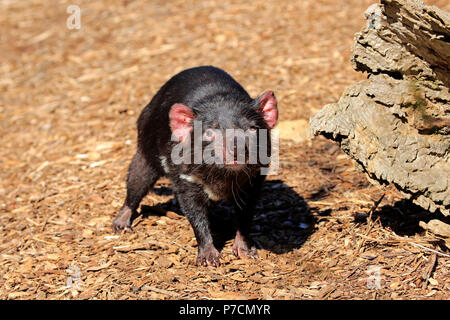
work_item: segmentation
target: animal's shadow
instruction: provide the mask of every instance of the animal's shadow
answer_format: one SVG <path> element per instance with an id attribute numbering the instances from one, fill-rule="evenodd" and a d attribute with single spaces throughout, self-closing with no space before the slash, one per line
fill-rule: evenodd
<path id="1" fill-rule="evenodd" d="M 418 225 L 421 220 L 427 223 L 432 219 L 438 219 L 444 221 L 442 222 L 450 223 L 450 218 L 444 216 L 439 212 L 432 213 L 415 204 L 410 199 L 404 199 L 394 203 L 394 205 L 385 205 L 375 211 L 372 215 L 372 221 L 379 221 L 384 228 L 389 228 L 397 234 L 401 236 L 412 236 L 416 234 L 421 233 L 425 230 Z M 355 222 L 360 223 L 366 223 L 368 217 L 366 213 L 365 215 L 355 215 Z"/>
<path id="2" fill-rule="evenodd" d="M 275 253 L 284 253 L 300 247 L 306 241 L 313 231 L 316 220 L 312 214 L 306 201 L 296 192 L 289 186 L 278 180 L 271 180 L 264 183 L 263 190 L 259 201 L 256 208 L 251 230 L 251 235 L 258 249 L 265 249 Z M 224 246 L 226 242 L 234 238 L 235 234 L 235 229 L 232 222 L 232 217 L 234 211 L 230 203 L 225 201 L 220 201 L 214 208 L 211 213 L 210 220 L 214 243 L 217 249 L 221 250 Z M 164 215 L 168 211 L 172 211 L 177 213 L 183 215 L 174 197 L 168 201 L 152 207 L 143 205 L 141 207 L 141 213 L 144 218 L 149 216 L 160 215 Z M 161 195 L 168 195 L 172 194 L 171 189 L 164 187 L 154 189 L 155 193 Z"/>

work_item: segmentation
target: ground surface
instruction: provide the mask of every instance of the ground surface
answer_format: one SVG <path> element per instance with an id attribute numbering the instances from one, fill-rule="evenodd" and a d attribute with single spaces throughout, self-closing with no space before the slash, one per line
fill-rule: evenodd
<path id="1" fill-rule="evenodd" d="M 252 231 L 259 248 L 258 260 L 239 260 L 231 254 L 232 229 L 227 228 L 230 212 L 226 206 L 219 207 L 213 216 L 216 237 L 225 258 L 220 268 L 194 266 L 197 249 L 192 230 L 173 202 L 168 180 L 160 180 L 154 193 L 144 198 L 141 217 L 134 221 L 134 233 L 114 235 L 110 225 L 125 196 L 125 177 L 128 164 L 135 150 L 135 122 L 140 111 L 156 91 L 171 75 L 188 67 L 210 64 L 225 68 L 254 96 L 268 89 L 275 90 L 279 101 L 280 120 L 307 119 L 325 104 L 336 101 L 346 87 L 365 76 L 351 70 L 349 58 L 353 35 L 364 25 L 363 12 L 374 1 L 229 1 L 77 1 L 82 10 L 81 30 L 66 29 L 67 7 L 72 1 L 1 1 L 0 6 L 1 49 L 0 71 L 0 299 L 182 299 L 372 299 L 448 299 L 450 295 L 449 258 L 415 246 L 422 245 L 445 253 L 445 249 L 418 227 L 418 220 L 430 218 L 428 213 L 406 202 L 393 189 L 372 187 L 336 145 L 321 138 L 299 143 L 282 141 L 280 151 L 281 168 L 266 184 Z M 430 1 L 449 11 L 448 1 Z"/>

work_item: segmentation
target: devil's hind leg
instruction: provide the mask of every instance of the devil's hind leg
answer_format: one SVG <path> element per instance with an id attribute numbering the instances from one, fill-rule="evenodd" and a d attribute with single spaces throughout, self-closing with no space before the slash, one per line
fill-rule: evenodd
<path id="1" fill-rule="evenodd" d="M 142 153 L 138 151 L 134 156 L 129 167 L 127 179 L 127 192 L 126 199 L 123 205 L 113 223 L 113 229 L 117 232 L 124 230 L 130 230 L 132 221 L 138 216 L 137 209 L 141 201 L 147 194 L 154 185 L 160 176 L 159 171 Z"/>

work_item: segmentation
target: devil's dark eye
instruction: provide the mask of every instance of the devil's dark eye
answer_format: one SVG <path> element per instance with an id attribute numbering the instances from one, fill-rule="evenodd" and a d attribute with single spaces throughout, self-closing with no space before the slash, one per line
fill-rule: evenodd
<path id="1" fill-rule="evenodd" d="M 215 135 L 214 130 L 213 130 L 209 128 L 205 131 L 204 136 L 204 137 L 208 139 L 209 140 L 213 140 Z"/>

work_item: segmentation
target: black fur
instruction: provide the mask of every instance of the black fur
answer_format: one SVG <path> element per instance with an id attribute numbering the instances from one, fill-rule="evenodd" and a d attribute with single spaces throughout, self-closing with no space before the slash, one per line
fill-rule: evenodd
<path id="1" fill-rule="evenodd" d="M 157 93 L 143 110 L 137 122 L 138 132 L 137 151 L 130 164 L 127 180 L 127 194 L 125 202 L 113 224 L 115 230 L 129 229 L 133 218 L 137 216 L 137 209 L 142 199 L 153 186 L 159 177 L 166 176 L 172 181 L 173 189 L 182 210 L 192 226 L 199 246 L 197 264 L 218 265 L 220 255 L 213 245 L 208 216 L 214 202 L 205 190 L 205 186 L 221 199 L 226 199 L 232 201 L 236 210 L 235 222 L 237 234 L 233 248 L 234 253 L 240 256 L 255 255 L 256 251 L 251 245 L 249 234 L 254 208 L 265 176 L 260 174 L 261 165 L 247 165 L 243 170 L 229 171 L 224 165 L 186 164 L 175 165 L 171 160 L 171 151 L 176 142 L 172 142 L 169 121 L 169 110 L 175 104 L 184 104 L 192 110 L 196 120 L 201 120 L 205 128 L 215 126 L 220 129 L 235 128 L 246 130 L 250 128 L 267 128 L 263 116 L 259 111 L 259 100 L 251 98 L 248 94 L 234 79 L 221 69 L 209 66 L 205 66 L 185 70 L 171 78 Z M 204 183 L 202 184 L 184 179 L 180 175 L 194 176 Z M 165 157 L 169 173 L 165 172 L 160 157 Z"/>

